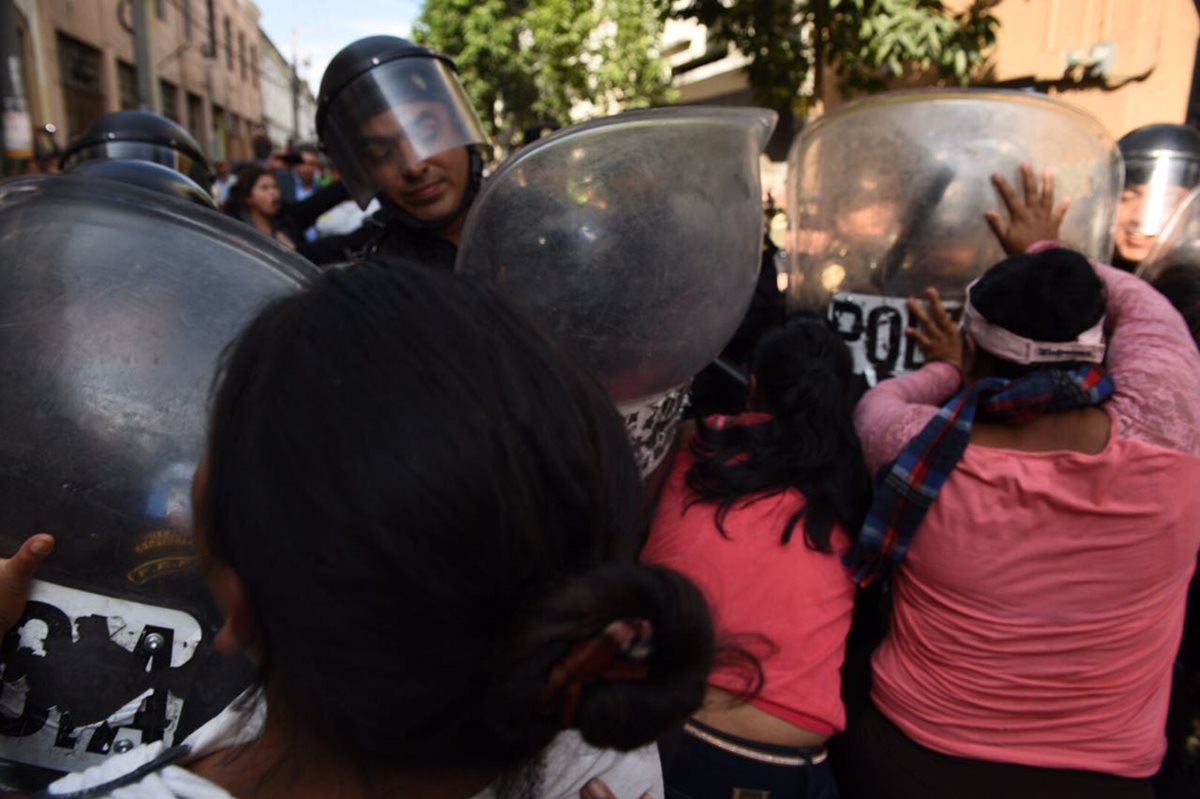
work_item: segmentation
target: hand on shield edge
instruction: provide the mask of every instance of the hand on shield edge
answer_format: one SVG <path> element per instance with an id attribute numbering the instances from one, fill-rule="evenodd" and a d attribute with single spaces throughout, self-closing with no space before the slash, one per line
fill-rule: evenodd
<path id="1" fill-rule="evenodd" d="M 580 792 L 580 799 L 621 799 L 615 795 L 607 785 L 600 778 L 594 778 L 587 783 Z M 642 795 L 639 799 L 652 799 L 651 793 L 647 792 Z"/>
<path id="2" fill-rule="evenodd" d="M 906 334 L 920 346 L 925 355 L 927 361 L 942 361 L 953 364 L 961 371 L 963 367 L 963 338 L 958 324 L 952 319 L 942 303 L 938 291 L 930 286 L 925 292 L 929 305 L 928 311 L 916 298 L 908 298 L 907 303 L 911 317 L 917 320 L 918 326 L 906 328 Z"/>
<path id="3" fill-rule="evenodd" d="M 56 543 L 52 535 L 41 533 L 31 537 L 24 542 L 16 554 L 9 558 L 0 558 L 0 637 L 8 632 L 22 616 L 29 594 L 35 571 L 52 552 Z"/>
<path id="4" fill-rule="evenodd" d="M 1023 197 L 1019 197 L 1017 193 L 1004 177 L 997 173 L 992 176 L 992 181 L 1008 211 L 1009 221 L 1005 221 L 999 213 L 991 211 L 985 213 L 985 218 L 1005 251 L 1010 256 L 1022 253 L 1038 241 L 1057 240 L 1062 223 L 1070 204 L 1069 198 L 1064 198 L 1056 209 L 1054 201 L 1054 174 L 1048 169 L 1044 171 L 1040 189 L 1033 169 L 1029 162 L 1021 165 L 1021 179 L 1023 186 Z"/>

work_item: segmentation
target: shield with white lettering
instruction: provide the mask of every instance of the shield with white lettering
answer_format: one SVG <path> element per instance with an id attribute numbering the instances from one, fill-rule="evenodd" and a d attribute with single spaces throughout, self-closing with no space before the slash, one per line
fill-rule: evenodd
<path id="1" fill-rule="evenodd" d="M 800 134 L 790 151 L 788 184 L 789 252 L 788 297 L 790 309 L 827 313 L 853 351 L 859 372 L 878 379 L 906 371 L 921 363 L 920 353 L 902 331 L 910 322 L 903 300 L 933 286 L 950 302 L 961 302 L 967 284 L 1005 256 L 985 217 L 985 211 L 1004 209 L 990 179 L 998 172 L 1020 191 L 1020 165 L 1028 161 L 1039 175 L 1047 167 L 1055 173 L 1056 197 L 1072 199 L 1059 237 L 1068 246 L 1098 260 L 1107 260 L 1112 249 L 1115 210 L 1122 176 L 1120 155 L 1113 140 L 1095 119 L 1061 102 L 1020 91 L 938 89 L 888 93 L 847 105 L 817 120 Z"/>
<path id="2" fill-rule="evenodd" d="M 229 703 L 251 680 L 247 663 L 215 653 L 211 643 L 220 618 L 207 597 L 191 536 L 191 476 L 204 451 L 207 396 L 222 350 L 265 302 L 297 290 L 316 269 L 250 228 L 198 205 L 138 187 L 73 175 L 13 180 L 0 185 L 0 481 L 0 555 L 11 555 L 32 532 L 51 531 L 58 540 L 20 623 L 5 637 L 0 658 L 0 783 L 26 790 L 58 772 L 84 769 L 142 742 L 177 742 Z"/>

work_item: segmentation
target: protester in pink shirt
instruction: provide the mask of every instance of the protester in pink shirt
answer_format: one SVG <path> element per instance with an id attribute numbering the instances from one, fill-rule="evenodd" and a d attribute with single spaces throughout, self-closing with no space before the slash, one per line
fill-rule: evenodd
<path id="1" fill-rule="evenodd" d="M 1153 288 L 1136 278 L 1063 249 L 1035 248 L 999 263 L 969 289 L 961 334 L 931 289 L 929 310 L 910 302 L 922 328 L 912 331 L 930 360 L 920 371 L 876 386 L 858 405 L 855 420 L 870 469 L 887 468 L 851 562 L 863 582 L 891 575 L 891 630 L 874 656 L 873 708 L 850 726 L 851 797 L 1147 797 L 1165 748 L 1164 729 L 1173 659 L 1180 640 L 1186 592 L 1200 543 L 1200 356 L 1181 318 Z M 1050 191 L 1028 193 L 1026 203 L 1004 193 L 1017 223 L 1031 208 L 1051 212 Z"/>
<path id="2" fill-rule="evenodd" d="M 842 562 L 867 505 L 869 482 L 851 420 L 851 360 L 843 341 L 820 320 L 811 320 L 773 332 L 761 341 L 754 358 L 751 411 L 735 417 L 709 417 L 673 464 L 642 560 L 682 572 L 700 586 L 715 616 L 718 633 L 759 657 L 764 680 L 759 691 L 747 702 L 744 671 L 722 666 L 711 672 L 705 706 L 662 748 L 667 795 L 680 797 L 735 796 L 801 796 L 825 799 L 837 796 L 823 744 L 846 725 L 840 690 L 840 675 L 855 589 Z"/>

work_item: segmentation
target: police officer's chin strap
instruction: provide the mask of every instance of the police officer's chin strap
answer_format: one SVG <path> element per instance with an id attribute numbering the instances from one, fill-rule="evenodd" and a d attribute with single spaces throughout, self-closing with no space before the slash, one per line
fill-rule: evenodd
<path id="1" fill-rule="evenodd" d="M 1134 261 L 1130 260 L 1121 254 L 1119 248 L 1114 247 L 1111 261 L 1111 265 L 1124 271 L 1132 273 L 1136 271 L 1140 264 L 1140 261 Z"/>
<path id="2" fill-rule="evenodd" d="M 483 177 L 483 159 L 478 146 L 471 145 L 467 147 L 469 155 L 469 184 L 458 206 L 453 212 L 433 220 L 422 220 L 401 209 L 383 197 L 379 197 L 385 217 L 389 222 L 393 221 L 409 230 L 436 231 L 450 227 L 459 216 L 465 214 L 481 189 Z"/>

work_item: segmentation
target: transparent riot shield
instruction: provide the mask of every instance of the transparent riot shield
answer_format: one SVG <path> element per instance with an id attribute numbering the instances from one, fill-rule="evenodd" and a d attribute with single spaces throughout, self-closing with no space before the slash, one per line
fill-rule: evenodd
<path id="1" fill-rule="evenodd" d="M 878 379 L 918 366 L 921 353 L 902 333 L 909 322 L 904 300 L 933 285 L 951 302 L 960 301 L 967 284 L 1004 256 L 985 219 L 984 211 L 1004 209 L 989 179 L 997 172 L 1018 187 L 1022 162 L 1056 173 L 1056 197 L 1072 199 L 1061 233 L 1063 242 L 1091 257 L 1106 261 L 1111 251 L 1115 209 L 1122 178 L 1120 155 L 1112 139 L 1095 119 L 1062 103 L 1040 96 L 1012 91 L 939 89 L 890 93 L 847 105 L 816 121 L 799 135 L 789 154 L 789 308 L 829 313 L 854 353 L 857 371 Z"/>
<path id="2" fill-rule="evenodd" d="M 1200 189 L 1196 189 L 1187 196 L 1167 222 L 1146 259 L 1139 266 L 1136 274 L 1151 282 L 1155 282 L 1166 270 L 1183 269 L 1200 274 Z"/>
<path id="3" fill-rule="evenodd" d="M 176 743 L 229 703 L 251 680 L 247 663 L 215 653 L 212 643 L 220 618 L 208 601 L 191 538 L 191 475 L 204 450 L 208 392 L 221 351 L 265 302 L 299 288 L 316 269 L 248 227 L 210 209 L 145 188 L 78 175 L 16 179 L 0 185 L 0 403 L 0 554 L 11 555 L 32 532 L 49 531 L 57 536 L 56 550 L 43 568 L 23 619 L 4 640 L 0 666 L 0 782 L 26 790 L 53 772 L 84 769 L 144 742 Z"/>
<path id="4" fill-rule="evenodd" d="M 759 267 L 763 220 L 758 158 L 775 124 L 775 113 L 760 109 L 683 107 L 629 113 L 567 128 L 517 153 L 489 180 L 467 219 L 456 269 L 465 276 L 491 281 L 568 345 L 596 373 L 625 414 L 644 473 L 654 468 L 666 452 L 682 407 L 681 396 L 690 378 L 712 360 L 732 335 L 749 305 Z"/>

